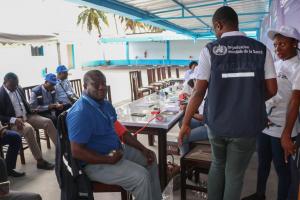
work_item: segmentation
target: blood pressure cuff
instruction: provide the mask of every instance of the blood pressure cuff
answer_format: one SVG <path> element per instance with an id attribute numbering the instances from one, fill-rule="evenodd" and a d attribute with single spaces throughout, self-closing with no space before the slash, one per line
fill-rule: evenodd
<path id="1" fill-rule="evenodd" d="M 125 134 L 127 131 L 126 127 L 123 125 L 117 120 L 116 120 L 114 124 L 115 130 L 118 136 L 120 137 L 124 136 L 122 135 Z"/>

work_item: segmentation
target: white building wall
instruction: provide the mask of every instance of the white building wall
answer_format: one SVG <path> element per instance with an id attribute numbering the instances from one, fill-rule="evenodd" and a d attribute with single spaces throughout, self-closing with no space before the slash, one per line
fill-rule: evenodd
<path id="1" fill-rule="evenodd" d="M 166 42 L 129 42 L 129 59 L 133 60 L 138 59 L 166 59 Z M 145 56 L 145 51 L 147 55 Z"/>
<path id="2" fill-rule="evenodd" d="M 42 73 L 42 69 L 47 67 L 48 72 L 55 72 L 55 69 L 58 64 L 58 60 L 56 48 L 56 43 L 51 45 L 44 45 L 44 56 L 31 56 L 31 50 L 30 46 L 0 46 L 0 81 L 2 81 L 5 74 L 9 72 L 13 72 L 17 74 L 19 78 L 20 84 L 24 86 L 37 84 L 43 81 Z"/>
<path id="3" fill-rule="evenodd" d="M 186 40 L 184 41 L 171 41 L 170 44 L 170 59 L 181 60 L 198 60 L 200 51 L 209 41 L 208 40 L 204 40 L 190 41 Z"/>

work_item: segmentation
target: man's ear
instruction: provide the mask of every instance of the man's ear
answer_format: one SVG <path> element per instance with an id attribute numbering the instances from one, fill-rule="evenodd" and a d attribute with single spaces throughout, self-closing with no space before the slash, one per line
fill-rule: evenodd
<path id="1" fill-rule="evenodd" d="M 87 84 L 85 82 L 83 85 L 84 89 L 88 88 L 87 87 Z"/>

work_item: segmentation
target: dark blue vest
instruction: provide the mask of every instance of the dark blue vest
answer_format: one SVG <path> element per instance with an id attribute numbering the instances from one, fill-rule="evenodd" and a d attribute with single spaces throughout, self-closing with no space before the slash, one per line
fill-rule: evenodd
<path id="1" fill-rule="evenodd" d="M 34 87 L 32 90 L 32 92 L 34 92 L 36 96 L 38 105 L 43 106 L 41 105 L 45 105 L 44 102 L 42 90 L 42 85 L 41 85 Z M 55 103 L 55 90 L 53 90 L 52 92 L 51 90 L 52 102 L 53 103 Z"/>
<path id="2" fill-rule="evenodd" d="M 208 92 L 205 111 L 205 120 L 213 135 L 237 138 L 242 137 L 252 137 L 261 132 L 266 127 L 267 119 L 265 104 L 265 73 L 264 69 L 266 54 L 266 47 L 261 43 L 253 39 L 242 36 L 229 36 L 217 40 L 207 45 L 211 58 L 211 73 L 208 88 Z"/>

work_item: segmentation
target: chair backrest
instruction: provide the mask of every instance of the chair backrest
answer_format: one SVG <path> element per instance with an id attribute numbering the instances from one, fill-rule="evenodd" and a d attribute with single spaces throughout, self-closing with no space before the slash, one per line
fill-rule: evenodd
<path id="1" fill-rule="evenodd" d="M 176 67 L 176 77 L 179 78 L 179 67 Z"/>
<path id="2" fill-rule="evenodd" d="M 129 74 L 130 81 L 131 93 L 131 101 L 137 100 L 138 98 L 138 87 L 139 83 L 138 76 L 138 71 L 130 71 Z"/>
<path id="3" fill-rule="evenodd" d="M 155 68 L 152 68 L 152 79 L 155 84 L 156 81 L 156 77 Z"/>
<path id="4" fill-rule="evenodd" d="M 151 68 L 147 68 L 147 75 L 148 81 L 148 85 L 151 85 L 153 83 L 153 79 L 152 70 Z"/>
<path id="5" fill-rule="evenodd" d="M 81 79 L 73 79 L 75 80 L 70 80 L 70 82 L 75 93 L 78 97 L 80 97 L 82 93 L 82 87 L 83 89 Z"/>
<path id="6" fill-rule="evenodd" d="M 30 86 L 26 87 L 23 88 L 25 95 L 26 101 L 29 102 L 30 102 L 30 98 L 32 89 L 37 86 L 35 84 L 34 86 Z"/>
<path id="7" fill-rule="evenodd" d="M 166 71 L 165 67 L 163 67 L 161 69 L 161 73 L 163 81 L 165 78 L 166 80 Z"/>
<path id="8" fill-rule="evenodd" d="M 171 67 L 169 65 L 167 68 L 168 78 L 171 78 Z"/>
<path id="9" fill-rule="evenodd" d="M 107 92 L 106 99 L 111 103 L 112 103 L 111 90 L 111 89 L 110 85 L 107 85 Z"/>
<path id="10" fill-rule="evenodd" d="M 142 78 L 142 72 L 140 71 L 138 71 L 138 86 L 139 88 L 143 87 Z"/>
<path id="11" fill-rule="evenodd" d="M 157 77 L 158 81 L 161 81 L 162 80 L 161 73 L 161 68 L 159 66 L 157 69 Z"/>

